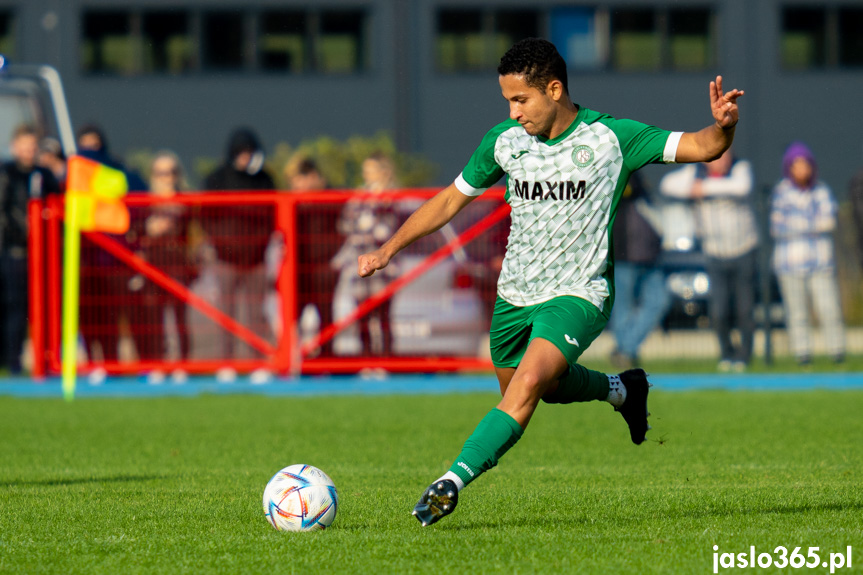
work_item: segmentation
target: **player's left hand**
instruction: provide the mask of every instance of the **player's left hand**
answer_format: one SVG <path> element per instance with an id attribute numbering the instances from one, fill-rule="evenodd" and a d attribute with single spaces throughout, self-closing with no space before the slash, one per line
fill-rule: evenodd
<path id="1" fill-rule="evenodd" d="M 729 129 L 735 126 L 738 122 L 739 114 L 737 103 L 737 99 L 745 93 L 741 90 L 734 89 L 724 94 L 722 90 L 722 76 L 717 76 L 715 81 L 711 81 L 709 90 L 712 114 L 718 126 L 723 129 Z"/>

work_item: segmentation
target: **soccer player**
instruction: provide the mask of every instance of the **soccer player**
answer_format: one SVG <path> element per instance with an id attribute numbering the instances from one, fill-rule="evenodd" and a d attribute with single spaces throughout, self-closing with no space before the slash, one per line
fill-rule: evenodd
<path id="1" fill-rule="evenodd" d="M 649 163 L 700 162 L 717 158 L 731 145 L 738 118 L 737 100 L 744 92 L 735 90 L 723 94 L 721 77 L 710 83 L 709 94 L 714 123 L 695 133 L 670 132 L 630 120 L 621 120 L 578 106 L 569 98 L 566 63 L 549 41 L 532 38 L 517 42 L 502 58 L 498 69 L 501 91 L 510 108 L 510 119 L 490 129 L 455 182 L 421 205 L 382 247 L 358 258 L 358 274 L 364 278 L 385 267 L 400 250 L 446 224 L 466 205 L 505 175 L 512 222 L 490 331 L 491 353 L 503 400 L 481 420 L 450 469 L 424 491 L 412 514 L 426 527 L 456 509 L 459 491 L 494 465 L 520 439 L 540 400 L 564 404 L 597 400 L 610 402 L 628 424 L 632 442 L 643 443 L 647 429 L 648 376 L 639 368 L 611 376 L 580 366 L 577 359 L 606 326 L 613 301 L 613 267 L 610 231 L 619 199 L 632 172 Z"/>

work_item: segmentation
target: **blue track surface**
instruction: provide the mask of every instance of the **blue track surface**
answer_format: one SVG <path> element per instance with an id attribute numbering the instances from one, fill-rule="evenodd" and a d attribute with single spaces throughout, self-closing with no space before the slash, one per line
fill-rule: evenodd
<path id="1" fill-rule="evenodd" d="M 246 394 L 281 396 L 361 395 L 499 392 L 496 381 L 492 375 L 393 375 L 383 379 L 368 379 L 347 376 L 325 377 L 305 377 L 290 379 L 276 379 L 267 384 L 253 385 L 245 378 L 240 377 L 233 383 L 219 383 L 211 378 L 193 378 L 181 385 L 169 383 L 152 385 L 139 378 L 110 378 L 102 385 L 89 385 L 84 379 L 78 382 L 76 397 L 143 397 Z M 702 389 L 793 391 L 815 389 L 863 389 L 863 373 L 822 373 L 818 374 L 762 374 L 720 375 L 716 374 L 676 375 L 654 374 L 651 378 L 656 390 L 680 391 Z M 49 378 L 38 383 L 26 377 L 0 379 L 0 396 L 60 398 L 62 394 L 59 378 Z"/>

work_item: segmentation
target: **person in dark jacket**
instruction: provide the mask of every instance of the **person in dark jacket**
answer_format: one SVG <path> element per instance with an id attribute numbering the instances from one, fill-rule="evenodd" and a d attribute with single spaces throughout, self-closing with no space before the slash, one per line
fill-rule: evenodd
<path id="1" fill-rule="evenodd" d="M 132 303 L 132 293 L 128 284 L 134 276 L 133 271 L 105 251 L 84 239 L 81 248 L 81 264 L 79 321 L 80 331 L 85 343 L 89 361 L 96 365 L 88 376 L 91 383 L 100 383 L 107 375 L 102 363 L 118 361 L 121 316 L 127 316 Z M 77 134 L 77 151 L 79 155 L 123 172 L 127 179 L 128 191 L 132 193 L 147 190 L 147 185 L 137 173 L 128 169 L 109 153 L 108 140 L 102 128 L 96 124 L 90 123 L 82 125 Z M 108 234 L 111 239 L 127 246 L 125 236 Z"/>
<path id="2" fill-rule="evenodd" d="M 38 151 L 39 135 L 34 126 L 22 125 L 14 130 L 11 141 L 12 160 L 0 166 L 0 326 L 0 367 L 6 367 L 13 375 L 22 372 L 21 355 L 27 331 L 28 291 L 28 206 L 30 200 L 42 198 L 59 192 L 59 186 L 51 171 L 35 165 Z"/>
<path id="3" fill-rule="evenodd" d="M 270 337 L 271 330 L 264 316 L 263 305 L 266 292 L 265 253 L 275 225 L 272 206 L 264 205 L 209 206 L 204 212 L 202 224 L 216 253 L 216 269 L 219 279 L 220 309 L 266 339 Z M 275 190 L 274 180 L 264 168 L 264 152 L 259 140 L 253 131 L 247 128 L 238 128 L 229 137 L 226 162 L 205 179 L 205 190 L 218 192 L 229 191 L 238 192 Z M 222 329 L 222 357 L 227 360 L 238 358 L 234 348 L 235 336 Z M 237 308 L 237 301 L 245 300 L 243 307 Z M 238 317 L 238 312 L 244 312 L 246 317 Z"/>
<path id="4" fill-rule="evenodd" d="M 620 201 L 613 229 L 614 259 L 615 302 L 609 325 L 617 342 L 611 358 L 613 364 L 619 369 L 629 369 L 637 363 L 638 350 L 646 337 L 657 327 L 668 310 L 671 299 L 665 284 L 665 274 L 658 261 L 661 251 L 661 237 L 648 219 L 651 208 L 648 202 L 648 196 L 639 173 L 633 173 Z"/>

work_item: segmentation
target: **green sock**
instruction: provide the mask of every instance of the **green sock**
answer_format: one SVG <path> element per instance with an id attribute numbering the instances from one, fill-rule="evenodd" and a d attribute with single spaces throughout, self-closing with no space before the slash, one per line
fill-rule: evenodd
<path id="1" fill-rule="evenodd" d="M 483 473 L 496 465 L 499 458 L 514 445 L 523 434 L 523 429 L 510 415 L 495 407 L 480 422 L 469 439 L 465 443 L 461 452 L 449 470 L 458 476 L 466 485 Z"/>
<path id="2" fill-rule="evenodd" d="M 547 394 L 541 399 L 547 403 L 566 404 L 576 402 L 584 402 L 596 400 L 606 400 L 610 389 L 608 376 L 598 371 L 589 370 L 581 365 L 576 364 L 570 366 L 566 373 L 560 378 L 558 387 L 552 394 Z"/>

